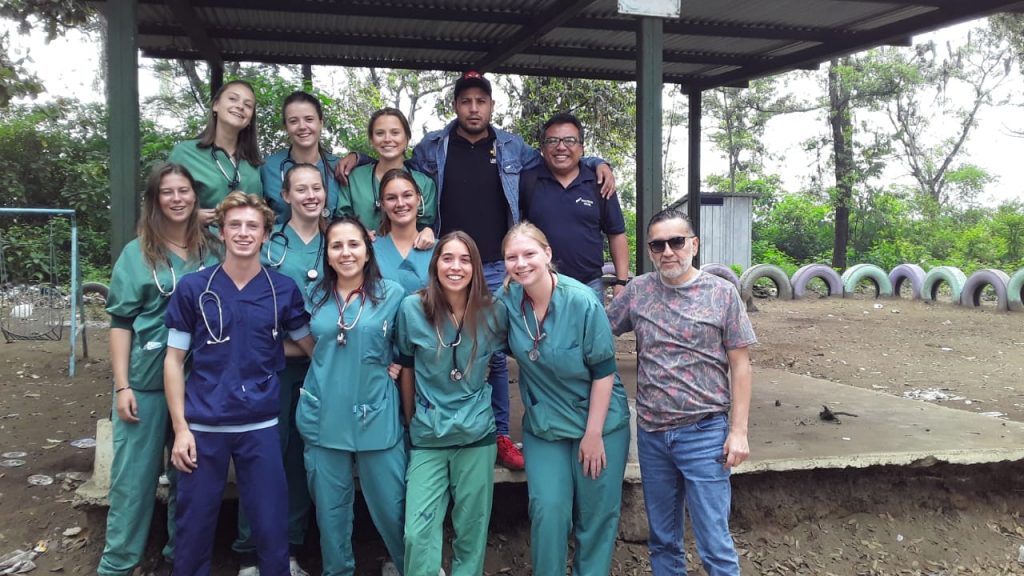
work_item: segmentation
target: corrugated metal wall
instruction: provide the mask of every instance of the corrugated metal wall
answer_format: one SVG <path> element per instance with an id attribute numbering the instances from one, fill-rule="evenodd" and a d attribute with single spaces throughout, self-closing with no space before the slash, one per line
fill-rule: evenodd
<path id="1" fill-rule="evenodd" d="M 701 213 L 700 258 L 702 264 L 715 263 L 728 265 L 739 264 L 744 270 L 751 265 L 752 229 L 751 225 L 752 197 L 737 195 L 715 195 L 705 194 L 702 199 Z M 687 202 L 685 198 L 679 205 L 679 210 L 686 211 Z"/>

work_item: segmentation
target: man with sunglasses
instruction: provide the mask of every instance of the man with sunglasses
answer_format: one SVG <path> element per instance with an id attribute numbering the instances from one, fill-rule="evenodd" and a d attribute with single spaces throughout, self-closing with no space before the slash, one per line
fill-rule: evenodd
<path id="1" fill-rule="evenodd" d="M 649 530 L 649 552 L 654 576 L 686 574 L 683 512 L 688 510 L 702 564 L 710 576 L 739 575 L 739 561 L 728 527 L 731 499 L 730 469 L 749 457 L 747 433 L 752 377 L 748 348 L 757 341 L 737 289 L 729 282 L 691 266 L 699 245 L 686 214 L 669 208 L 654 215 L 648 225 L 648 251 L 657 271 L 634 278 L 607 308 L 614 333 L 636 332 L 638 362 L 637 409 L 637 443 Z"/>
<path id="2" fill-rule="evenodd" d="M 613 290 L 616 295 L 621 291 L 629 274 L 629 251 L 625 233 L 625 223 L 617 196 L 606 198 L 601 194 L 596 173 L 580 161 L 584 150 L 583 126 L 573 114 L 559 113 L 551 117 L 542 127 L 541 153 L 545 163 L 522 174 L 519 181 L 519 190 L 521 218 L 538 226 L 547 237 L 553 252 L 553 261 L 558 271 L 591 287 L 603 304 L 605 291 L 602 282 L 604 255 L 604 235 L 607 239 L 618 282 Z"/>

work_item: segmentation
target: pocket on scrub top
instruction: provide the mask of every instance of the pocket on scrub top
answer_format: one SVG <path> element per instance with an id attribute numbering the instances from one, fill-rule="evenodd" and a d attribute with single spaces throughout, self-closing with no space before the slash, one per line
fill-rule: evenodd
<path id="1" fill-rule="evenodd" d="M 299 388 L 299 397 L 296 410 L 295 420 L 297 429 L 304 441 L 313 444 L 317 444 L 319 439 L 319 432 L 321 405 L 320 399 L 315 396 L 303 387 Z"/>

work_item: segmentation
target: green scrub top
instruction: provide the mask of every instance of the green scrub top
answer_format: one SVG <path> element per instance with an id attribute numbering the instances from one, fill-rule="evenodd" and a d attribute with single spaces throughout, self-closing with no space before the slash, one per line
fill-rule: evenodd
<path id="1" fill-rule="evenodd" d="M 388 279 L 396 281 L 402 285 L 408 295 L 425 287 L 427 283 L 429 264 L 433 254 L 433 248 L 426 250 L 411 249 L 405 258 L 401 256 L 390 235 L 377 238 L 374 243 L 374 254 L 382 276 Z"/>
<path id="2" fill-rule="evenodd" d="M 355 216 L 367 229 L 375 231 L 379 229 L 382 216 L 381 208 L 377 206 L 380 197 L 379 182 L 374 173 L 376 162 L 355 167 L 350 173 L 347 187 L 342 185 L 337 216 Z M 420 189 L 422 195 L 423 215 L 417 218 L 417 227 L 421 229 L 432 226 L 435 222 L 437 197 L 435 184 L 429 176 L 418 171 L 409 170 Z"/>
<path id="3" fill-rule="evenodd" d="M 291 226 L 284 224 L 274 225 L 273 232 L 264 243 L 261 250 L 261 263 L 291 278 L 300 289 L 308 306 L 310 290 L 323 278 L 322 252 L 323 248 L 323 236 L 319 233 L 306 244 Z M 316 270 L 316 277 L 312 279 L 308 276 L 310 270 Z"/>
<path id="4" fill-rule="evenodd" d="M 297 163 L 291 157 L 291 148 L 289 147 L 264 158 L 264 163 L 259 167 L 264 197 L 277 216 L 276 223 L 286 222 L 291 217 L 291 206 L 283 201 L 282 194 L 284 174 Z M 330 213 L 336 212 L 340 195 L 340 185 L 334 176 L 334 169 L 339 159 L 335 155 L 325 152 L 314 165 L 320 170 L 322 183 L 325 187 L 326 206 Z"/>
<path id="5" fill-rule="evenodd" d="M 538 347 L 540 355 L 535 362 L 528 357 L 535 343 L 527 331 L 538 334 L 532 306 L 527 300 L 522 308 L 523 288 L 516 282 L 511 283 L 508 290 L 499 290 L 499 297 L 508 315 L 508 350 L 516 358 L 519 369 L 520 390 L 525 410 L 523 428 L 539 438 L 551 441 L 583 438 L 586 427 L 593 381 L 611 374 L 615 375 L 609 409 L 602 434 L 607 434 L 628 425 L 629 413 L 624 389 L 616 371 L 614 338 L 605 312 L 591 288 L 559 273 L 543 327 L 543 336 Z"/>
<path id="6" fill-rule="evenodd" d="M 235 173 L 231 160 L 222 149 L 213 147 L 205 148 L 198 148 L 199 140 L 186 140 L 175 145 L 167 160 L 184 165 L 192 175 L 196 183 L 195 188 L 200 208 L 207 209 L 215 208 L 231 191 L 228 184 Z M 235 189 L 260 196 L 264 195 L 258 167 L 241 159 L 238 166 L 239 174 L 239 184 Z"/>
<path id="7" fill-rule="evenodd" d="M 316 341 L 310 367 L 300 392 L 296 417 L 296 425 L 305 442 L 319 447 L 356 452 L 389 449 L 402 440 L 404 430 L 400 418 L 400 400 L 397 385 L 386 372 L 393 359 L 393 346 L 396 335 L 395 322 L 405 292 L 396 282 L 382 279 L 380 300 L 376 305 L 361 296 L 354 297 L 345 310 L 344 323 L 353 327 L 346 332 L 346 345 L 337 343 L 339 311 L 334 298 L 329 298 L 312 316 L 310 327 Z M 311 297 L 315 303 L 319 300 L 320 294 L 316 290 Z"/>
<path id="8" fill-rule="evenodd" d="M 168 331 L 164 323 L 164 316 L 170 296 L 183 276 L 207 265 L 215 265 L 217 261 L 213 255 L 206 256 L 203 262 L 187 262 L 172 252 L 168 252 L 167 261 L 158 264 L 155 271 L 144 261 L 140 241 L 136 238 L 126 245 L 114 266 L 106 310 L 113 317 L 112 326 L 130 328 L 119 324 L 129 322 L 132 333 L 128 375 L 130 387 L 137 390 L 157 391 L 163 389 L 163 367 Z"/>
<path id="9" fill-rule="evenodd" d="M 415 412 L 409 427 L 412 446 L 420 448 L 441 448 L 493 444 L 496 429 L 491 402 L 491 386 L 486 380 L 490 355 L 504 348 L 506 333 L 503 309 L 499 315 L 492 313 L 487 324 L 478 328 L 476 338 L 477 350 L 473 353 L 473 340 L 465 330 L 455 351 L 454 365 L 452 347 L 445 347 L 438 339 L 438 332 L 425 315 L 420 294 L 415 294 L 404 298 L 398 317 L 398 343 L 402 364 L 415 368 Z M 445 345 L 456 341 L 457 328 L 449 319 L 439 334 Z M 456 363 L 462 374 L 461 380 L 453 380 L 451 375 Z"/>

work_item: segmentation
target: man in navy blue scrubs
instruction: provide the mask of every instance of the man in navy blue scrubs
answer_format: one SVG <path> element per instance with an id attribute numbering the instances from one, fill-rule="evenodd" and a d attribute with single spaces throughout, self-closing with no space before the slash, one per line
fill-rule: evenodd
<path id="1" fill-rule="evenodd" d="M 260 197 L 237 191 L 230 193 L 216 210 L 216 223 L 226 249 L 223 264 L 183 276 L 169 303 L 165 321 L 169 331 L 164 371 L 165 391 L 175 435 L 171 462 L 180 472 L 177 490 L 175 576 L 207 576 L 210 572 L 213 542 L 229 461 L 234 461 L 240 501 L 252 525 L 260 572 L 265 576 L 288 576 L 289 570 L 287 523 L 287 491 L 276 420 L 279 412 L 279 385 L 277 374 L 285 365 L 284 345 L 287 338 L 309 355 L 313 346 L 301 291 L 289 277 L 264 268 L 260 262 L 260 247 L 270 231 L 275 216 Z M 185 359 L 191 359 L 191 371 L 185 380 Z"/>

